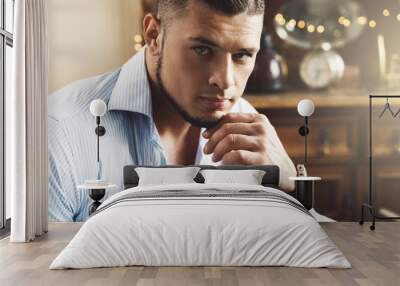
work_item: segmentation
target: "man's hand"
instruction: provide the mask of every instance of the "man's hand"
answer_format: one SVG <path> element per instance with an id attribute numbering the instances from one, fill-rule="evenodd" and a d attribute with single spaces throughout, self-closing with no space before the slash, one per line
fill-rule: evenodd
<path id="1" fill-rule="evenodd" d="M 222 160 L 222 164 L 258 165 L 272 163 L 267 154 L 267 128 L 269 121 L 265 115 L 256 113 L 227 113 L 221 120 L 215 128 L 203 132 L 203 136 L 209 140 L 203 150 L 205 154 L 213 154 L 212 160 L 215 162 Z"/>

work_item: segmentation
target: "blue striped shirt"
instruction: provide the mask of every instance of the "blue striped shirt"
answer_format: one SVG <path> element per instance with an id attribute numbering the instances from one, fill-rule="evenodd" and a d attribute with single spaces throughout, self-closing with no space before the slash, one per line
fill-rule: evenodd
<path id="1" fill-rule="evenodd" d="M 77 190 L 77 185 L 81 184 L 87 179 L 95 179 L 97 175 L 97 152 L 96 146 L 97 138 L 94 131 L 96 127 L 95 119 L 89 110 L 90 102 L 95 99 L 102 99 L 107 103 L 108 111 L 101 119 L 101 123 L 106 129 L 106 134 L 100 138 L 100 144 L 101 178 L 119 186 L 115 190 L 107 190 L 107 197 L 123 189 L 123 167 L 128 164 L 153 165 L 162 165 L 167 164 L 166 157 L 160 142 L 160 138 L 153 120 L 150 88 L 148 80 L 145 62 L 145 47 L 120 68 L 104 74 L 74 82 L 50 95 L 48 101 L 49 110 L 48 123 L 49 157 L 49 219 L 60 221 L 84 221 L 88 216 L 88 208 L 91 202 L 86 190 Z M 206 155 L 202 152 L 206 140 L 200 135 L 195 164 L 214 164 L 211 159 L 211 155 Z M 245 99 L 240 99 L 230 111 L 235 112 L 257 112 Z"/>

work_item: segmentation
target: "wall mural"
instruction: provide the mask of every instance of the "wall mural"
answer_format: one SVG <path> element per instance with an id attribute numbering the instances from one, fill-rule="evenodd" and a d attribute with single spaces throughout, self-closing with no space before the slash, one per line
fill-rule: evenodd
<path id="1" fill-rule="evenodd" d="M 294 182 L 288 178 L 296 175 L 296 165 L 304 163 L 304 138 L 298 132 L 300 125 L 308 126 L 312 131 L 307 137 L 307 175 L 322 178 L 316 185 L 315 209 L 323 215 L 339 220 L 359 220 L 359 208 L 366 197 L 366 159 L 367 109 L 365 97 L 372 92 L 398 92 L 399 64 L 397 28 L 400 10 L 391 1 L 342 1 L 308 0 L 294 1 L 272 0 L 265 7 L 255 6 L 253 13 L 240 13 L 242 7 L 230 8 L 216 2 L 215 6 L 206 5 L 200 1 L 190 1 L 190 7 L 184 15 L 165 9 L 161 19 L 155 18 L 155 0 L 109 0 L 96 4 L 96 10 L 86 0 L 78 3 L 54 1 L 49 2 L 50 65 L 49 126 L 49 214 L 50 220 L 83 221 L 108 197 L 123 190 L 123 168 L 128 165 L 226 165 L 230 164 L 249 165 L 276 164 L 280 169 L 280 189 L 290 192 L 294 189 Z M 399 172 L 387 159 L 398 149 L 398 133 L 392 134 L 392 122 L 378 130 L 376 152 L 382 156 L 381 171 L 376 171 L 380 188 L 389 190 L 377 196 L 382 207 L 377 206 L 378 212 L 393 215 L 400 213 L 399 204 L 389 204 L 398 198 L 394 190 Z M 309 122 L 298 114 L 297 103 L 306 98 L 314 102 L 316 110 Z M 389 168 L 391 176 L 383 175 Z"/>

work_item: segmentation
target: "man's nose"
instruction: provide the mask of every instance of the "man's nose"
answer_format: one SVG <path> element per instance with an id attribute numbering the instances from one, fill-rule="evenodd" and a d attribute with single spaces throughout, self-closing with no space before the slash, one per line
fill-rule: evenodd
<path id="1" fill-rule="evenodd" d="M 226 90 L 233 86 L 234 86 L 235 82 L 234 81 L 234 64 L 230 55 L 226 55 L 217 62 L 213 67 L 212 75 L 211 76 L 209 80 L 209 84 L 212 85 L 216 86 L 221 90 Z"/>

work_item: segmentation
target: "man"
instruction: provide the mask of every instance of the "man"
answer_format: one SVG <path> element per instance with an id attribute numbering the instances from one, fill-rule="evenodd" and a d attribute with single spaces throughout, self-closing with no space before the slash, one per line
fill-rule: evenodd
<path id="1" fill-rule="evenodd" d="M 263 26 L 264 0 L 159 0 L 157 15 L 146 15 L 143 22 L 144 37 L 146 46 L 119 69 L 106 74 L 73 83 L 52 95 L 49 100 L 49 215 L 52 220 L 77 221 L 87 219 L 89 200 L 86 192 L 77 190 L 76 186 L 85 180 L 96 177 L 95 121 L 89 110 L 90 101 L 101 98 L 107 103 L 108 111 L 101 121 L 107 133 L 100 139 L 101 177 L 122 187 L 122 167 L 128 164 L 160 165 L 167 164 L 274 164 L 280 166 L 281 175 L 280 186 L 286 190 L 293 190 L 293 185 L 287 178 L 295 174 L 294 166 L 284 149 L 275 131 L 266 116 L 259 114 L 248 102 L 241 98 L 247 81 L 253 69 Z"/>

